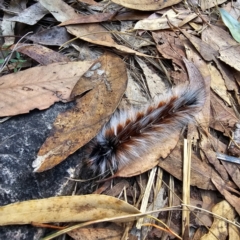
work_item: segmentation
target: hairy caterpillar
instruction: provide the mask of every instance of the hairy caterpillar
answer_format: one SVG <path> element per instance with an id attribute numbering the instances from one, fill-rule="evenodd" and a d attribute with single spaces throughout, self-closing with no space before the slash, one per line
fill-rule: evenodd
<path id="1" fill-rule="evenodd" d="M 164 140 L 170 133 L 174 132 L 178 133 L 186 125 L 193 120 L 195 115 L 200 111 L 205 101 L 205 86 L 198 84 L 191 84 L 187 85 L 181 85 L 174 88 L 163 95 L 157 98 L 151 103 L 140 109 L 132 108 L 128 110 L 118 110 L 113 114 L 108 123 L 104 125 L 102 129 L 95 138 L 91 140 L 88 146 L 88 158 L 87 163 L 94 172 L 104 173 L 106 171 L 110 169 L 116 171 L 120 165 L 121 166 L 135 160 L 148 151 L 150 147 L 156 144 L 164 144 Z"/>

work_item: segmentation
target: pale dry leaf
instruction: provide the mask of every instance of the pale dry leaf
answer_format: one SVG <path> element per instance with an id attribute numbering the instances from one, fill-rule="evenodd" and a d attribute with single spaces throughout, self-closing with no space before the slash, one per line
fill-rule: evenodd
<path id="1" fill-rule="evenodd" d="M 4 36 L 14 36 L 15 34 L 15 28 L 16 22 L 12 22 L 8 20 L 11 18 L 12 18 L 12 14 L 5 12 L 3 18 L 3 19 L 1 22 L 1 31 L 2 31 L 1 35 Z M 13 1 L 10 1 L 8 6 L 7 8 L 10 13 L 12 12 L 15 13 L 19 13 L 22 11 L 26 8 L 27 1 L 25 0 L 17 0 Z M 15 37 L 5 37 L 4 40 L 5 40 L 4 44 L 7 46 L 8 46 L 13 44 L 15 40 Z"/>
<path id="2" fill-rule="evenodd" d="M 220 50 L 220 56 L 219 58 L 224 62 L 230 66 L 234 68 L 239 71 L 240 71 L 240 47 L 239 45 L 237 46 L 233 46 L 223 49 Z"/>
<path id="3" fill-rule="evenodd" d="M 114 2 L 127 8 L 129 8 L 144 11 L 152 11 L 162 9 L 176 4 L 180 2 L 182 0 L 175 0 L 165 1 L 161 0 L 157 1 L 153 0 L 111 0 Z"/>
<path id="4" fill-rule="evenodd" d="M 131 214 L 136 214 L 141 212 L 136 208 L 124 201 L 108 196 L 104 195 L 90 194 L 92 195 L 68 196 L 61 196 L 42 199 L 36 200 L 32 200 L 10 204 L 5 206 L 0 207 L 0 226 L 18 224 L 30 224 L 33 222 L 43 223 L 56 222 L 65 222 L 88 221 Z"/>
<path id="5" fill-rule="evenodd" d="M 28 25 L 33 25 L 35 24 L 42 18 L 47 14 L 48 14 L 48 10 L 43 7 L 40 3 L 36 3 L 27 8 L 23 11 L 21 11 L 18 15 L 13 17 L 9 19 L 9 21 L 18 22 L 24 23 Z"/>
<path id="6" fill-rule="evenodd" d="M 235 226 L 231 224 L 229 224 L 228 233 L 229 231 L 229 239 L 232 240 L 240 240 L 240 231 L 239 227 Z"/>
<path id="7" fill-rule="evenodd" d="M 227 1 L 228 0 L 218 0 L 217 3 L 216 2 L 215 0 L 200 0 L 200 5 L 202 10 L 205 11 L 205 10 L 216 6 L 216 4 L 217 4 L 218 5 L 223 3 Z"/>
<path id="8" fill-rule="evenodd" d="M 230 204 L 234 207 L 238 214 L 240 214 L 240 206 L 239 204 L 240 198 L 233 194 L 228 191 L 228 187 L 225 183 L 224 185 L 224 182 L 221 178 L 218 182 L 217 179 L 212 179 L 212 181 L 214 185 L 217 189 L 224 197 L 228 202 Z M 239 195 L 239 192 L 238 193 Z"/>
<path id="9" fill-rule="evenodd" d="M 226 88 L 224 79 L 223 79 L 221 74 L 217 68 L 211 63 L 209 63 L 208 66 L 209 72 L 210 70 L 211 78 L 211 86 L 212 90 L 230 106 L 232 105 L 227 92 L 227 88 Z"/>
<path id="10" fill-rule="evenodd" d="M 10 116 L 23 113 L 26 113 L 33 109 L 37 108 L 41 110 L 47 108 L 56 102 L 60 101 L 65 102 L 70 100 L 70 95 L 73 88 L 79 79 L 91 66 L 94 62 L 88 61 L 84 62 L 68 62 L 56 63 L 46 66 L 34 67 L 27 70 L 16 73 L 6 75 L 0 78 L 0 116 Z"/>
<path id="11" fill-rule="evenodd" d="M 34 171 L 41 172 L 51 168 L 55 166 L 67 158 L 71 154 L 73 153 L 92 139 L 106 122 L 117 107 L 125 91 L 127 83 L 127 78 L 125 65 L 123 61 L 115 55 L 106 52 L 101 58 L 85 75 L 88 75 L 80 79 L 79 83 L 83 82 L 85 90 L 92 85 L 93 90 L 84 95 L 81 99 L 78 100 L 76 106 L 68 111 L 59 115 L 54 122 L 54 128 L 52 134 L 46 140 L 38 152 L 38 156 L 33 163 Z M 80 95 L 82 88 L 80 83 L 80 89 L 78 85 L 73 89 L 72 96 Z M 91 81 L 92 78 L 96 81 Z"/>
<path id="12" fill-rule="evenodd" d="M 145 76 L 146 81 L 147 85 L 148 88 L 152 98 L 153 98 L 158 95 L 164 93 L 166 90 L 166 85 L 159 75 L 151 69 L 149 67 L 145 62 L 138 57 L 135 57 L 135 58 L 142 69 Z"/>
<path id="13" fill-rule="evenodd" d="M 167 14 L 159 18 L 150 19 L 150 18 L 138 21 L 134 27 L 135 30 L 151 30 L 151 31 L 167 29 L 171 28 L 171 24 L 178 27 L 179 26 L 180 27 L 184 25 L 190 21 L 197 17 L 198 16 L 194 13 L 187 16 L 182 16 L 178 14 L 172 15 L 171 13 L 170 17 L 168 13 L 165 13 Z M 181 18 L 184 17 L 184 20 Z"/>
<path id="14" fill-rule="evenodd" d="M 217 51 L 224 48 L 236 45 L 238 45 L 238 43 L 233 39 L 229 33 L 220 27 L 212 25 L 210 26 L 212 27 L 208 27 L 203 30 L 201 37 L 203 41 L 209 45 L 214 49 Z"/>
<path id="15" fill-rule="evenodd" d="M 78 17 L 78 15 L 73 8 L 63 1 L 61 0 L 50 1 L 44 0 L 39 0 L 39 3 L 51 13 L 59 22 L 63 22 L 68 20 L 72 18 Z"/>
<path id="16" fill-rule="evenodd" d="M 143 96 L 140 85 L 135 81 L 134 80 L 130 72 L 130 70 L 127 70 L 128 80 L 127 88 L 125 94 L 127 98 L 127 101 L 132 105 L 138 105 L 145 104 L 147 103 L 147 99 Z"/>
<path id="17" fill-rule="evenodd" d="M 216 239 L 220 240 L 224 240 L 227 238 L 228 234 L 228 223 L 222 219 L 214 218 L 214 221 L 211 227 L 209 232 L 202 237 L 201 236 L 201 240 L 214 240 Z M 217 204 L 213 207 L 212 212 L 213 213 L 220 216 L 232 221 L 234 220 L 236 214 L 234 210 L 228 202 L 224 200 L 224 201 L 221 202 Z"/>

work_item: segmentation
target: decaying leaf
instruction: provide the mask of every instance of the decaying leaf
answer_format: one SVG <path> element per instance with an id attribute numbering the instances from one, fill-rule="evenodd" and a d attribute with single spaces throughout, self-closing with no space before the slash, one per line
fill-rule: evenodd
<path id="1" fill-rule="evenodd" d="M 19 13 L 18 16 L 15 16 L 9 19 L 10 21 L 14 21 L 24 23 L 29 25 L 33 25 L 35 24 L 48 13 L 48 10 L 43 7 L 40 3 L 36 3 L 32 5 Z"/>
<path id="2" fill-rule="evenodd" d="M 51 46 L 60 46 L 69 41 L 71 38 L 70 34 L 67 31 L 65 27 L 61 27 L 55 26 L 51 28 L 49 28 L 44 30 L 33 34 L 29 36 L 27 36 L 27 39 L 39 44 Z M 65 46 L 68 46 L 68 44 L 65 44 Z"/>
<path id="3" fill-rule="evenodd" d="M 201 240 L 208 240 L 215 239 L 224 240 L 227 238 L 228 234 L 228 228 L 229 224 L 225 221 L 221 219 L 215 218 L 214 217 L 214 221 L 211 227 L 209 232 L 202 237 Z M 213 213 L 220 216 L 225 218 L 233 222 L 236 214 L 234 210 L 231 206 L 227 201 L 222 201 L 214 206 L 212 210 Z"/>
<path id="4" fill-rule="evenodd" d="M 26 113 L 33 109 L 37 108 L 41 110 L 47 108 L 56 102 L 61 101 L 65 102 L 70 100 L 70 95 L 73 88 L 79 79 L 91 66 L 94 62 L 88 61 L 84 62 L 53 63 L 47 66 L 34 67 L 24 71 L 7 75 L 0 78 L 0 116 L 10 116 L 23 113 Z"/>
<path id="5" fill-rule="evenodd" d="M 217 189 L 225 198 L 228 202 L 229 203 L 234 207 L 238 214 L 240 214 L 240 206 L 239 204 L 240 198 L 236 196 L 235 195 L 230 193 L 228 188 L 227 187 L 221 179 L 217 181 L 217 179 L 212 179 L 212 181 L 214 185 Z M 239 191 L 238 194 L 239 196 Z"/>
<path id="6" fill-rule="evenodd" d="M 203 161 L 200 160 L 196 155 L 192 155 L 191 170 L 191 186 L 196 186 L 199 188 L 207 190 L 211 190 L 215 189 L 215 188 L 211 181 L 211 178 L 214 179 L 219 182 L 221 179 L 216 171 L 208 164 Z M 159 161 L 158 165 L 175 177 L 180 180 L 182 180 L 182 165 L 181 150 L 180 144 L 177 145 L 177 146 L 166 159 Z"/>
<path id="7" fill-rule="evenodd" d="M 229 135 L 232 128 L 239 121 L 234 112 L 233 109 L 227 106 L 224 103 L 221 99 L 217 98 L 214 93 L 211 93 L 210 97 L 211 101 L 211 110 L 210 121 L 210 125 L 212 128 L 227 134 L 228 135 Z"/>
<path id="8" fill-rule="evenodd" d="M 212 48 L 208 44 L 204 42 L 200 39 L 188 33 L 186 30 L 182 29 L 181 28 L 181 32 L 185 35 L 185 37 L 189 39 L 190 41 L 194 46 L 200 54 L 204 60 L 208 61 L 212 61 L 214 58 L 218 56 L 218 52 L 216 51 Z"/>
<path id="9" fill-rule="evenodd" d="M 236 45 L 238 45 L 238 43 L 233 39 L 229 33 L 220 27 L 212 25 L 211 26 L 204 29 L 201 36 L 202 40 L 203 41 L 209 45 L 214 49 L 217 51 L 224 48 Z"/>
<path id="10" fill-rule="evenodd" d="M 165 31 L 156 31 L 152 33 L 152 35 L 157 45 L 156 44 L 157 49 L 162 56 L 167 59 L 171 59 L 172 60 L 175 71 L 170 71 L 170 74 L 172 78 L 174 83 L 178 84 L 182 82 L 186 82 L 188 79 L 187 73 L 185 67 L 185 66 L 182 60 L 182 57 L 186 57 L 186 54 L 182 43 L 181 40 L 177 34 L 177 33 L 167 30 Z"/>
<path id="11" fill-rule="evenodd" d="M 77 104 L 74 109 L 61 114 L 57 117 L 54 123 L 54 130 L 51 136 L 44 143 L 38 153 L 38 157 L 33 163 L 34 171 L 39 172 L 52 168 L 61 162 L 92 139 L 97 133 L 105 122 L 107 121 L 118 105 L 125 91 L 127 83 L 127 78 L 125 65 L 121 59 L 111 54 L 105 54 L 93 67 L 86 75 L 92 76 L 95 70 L 97 81 L 92 81 L 94 89 L 83 96 Z M 74 96 L 78 95 L 77 91 L 75 88 L 73 91 Z M 91 77 L 87 81 L 85 77 L 83 82 L 91 82 Z"/>
<path id="12" fill-rule="evenodd" d="M 93 195 L 69 196 L 65 196 L 46 198 L 47 199 L 32 200 L 10 204 L 5 206 L 0 207 L 0 226 L 16 224 L 30 224 L 33 222 L 43 223 L 56 222 L 65 222 L 88 221 L 111 217 L 124 216 L 122 215 L 141 213 L 138 209 L 127 203 L 121 200 L 109 196 L 92 194 Z"/>
<path id="13" fill-rule="evenodd" d="M 165 8 L 169 6 L 171 6 L 180 2 L 180 0 L 163 1 L 145 0 L 113 0 L 113 2 L 114 2 L 127 8 L 128 8 L 145 11 L 157 10 Z"/>
<path id="14" fill-rule="evenodd" d="M 29 56 L 30 57 L 36 61 L 43 65 L 48 65 L 52 63 L 61 62 L 69 62 L 69 58 L 66 56 L 50 49 L 46 47 L 40 45 L 34 44 L 18 44 L 17 47 L 17 51 Z M 10 47 L 12 48 L 10 49 L 14 49 L 15 45 L 14 45 Z"/>
<path id="15" fill-rule="evenodd" d="M 222 163 L 229 175 L 232 179 L 235 184 L 240 188 L 240 170 L 238 164 L 230 163 L 231 162 L 222 161 Z"/>
<path id="16" fill-rule="evenodd" d="M 107 21 L 111 19 L 115 14 L 113 13 L 99 13 L 101 14 L 87 15 L 88 16 L 81 15 L 77 18 L 71 19 L 63 22 L 58 26 L 63 26 L 70 25 L 86 23 L 93 23 Z"/>
<path id="17" fill-rule="evenodd" d="M 124 229 L 120 226 L 115 223 L 99 223 L 101 224 L 96 224 L 93 226 L 86 227 L 82 228 L 79 228 L 75 230 L 68 232 L 68 235 L 72 237 L 75 240 L 85 240 L 102 239 L 117 240 L 121 239 Z"/>

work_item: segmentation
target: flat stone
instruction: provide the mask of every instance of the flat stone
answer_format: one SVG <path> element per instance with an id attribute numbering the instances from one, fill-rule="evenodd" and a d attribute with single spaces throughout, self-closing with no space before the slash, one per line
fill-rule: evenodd
<path id="1" fill-rule="evenodd" d="M 58 114 L 74 106 L 74 103 L 58 103 L 48 109 L 43 111 L 35 110 L 29 113 L 13 117 L 8 120 L 0 124 L 0 167 L 1 171 L 0 176 L 0 206 L 16 202 L 34 199 L 40 199 L 60 195 L 71 195 L 75 183 L 67 178 L 73 178 L 78 176 L 78 171 L 81 161 L 80 151 L 73 154 L 60 164 L 52 169 L 41 173 L 33 173 L 32 163 L 36 158 L 38 151 L 51 131 L 54 120 Z M 43 234 L 45 230 L 28 225 L 20 226 L 6 226 L 0 227 L 0 239 L 31 239 L 38 240 Z"/>

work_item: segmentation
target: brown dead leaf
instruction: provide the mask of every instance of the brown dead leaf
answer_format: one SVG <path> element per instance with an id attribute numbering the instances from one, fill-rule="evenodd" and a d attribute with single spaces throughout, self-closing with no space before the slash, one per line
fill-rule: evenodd
<path id="1" fill-rule="evenodd" d="M 202 161 L 194 154 L 192 154 L 191 171 L 191 186 L 196 186 L 199 188 L 207 190 L 215 190 L 215 188 L 211 181 L 211 179 L 216 179 L 216 181 L 222 181 L 222 180 L 217 173 L 214 168 L 213 168 L 208 164 L 206 162 Z M 182 153 L 181 149 L 182 149 L 180 144 L 177 145 L 177 146 L 166 159 L 160 161 L 158 165 L 166 171 L 178 179 L 182 181 L 182 168 L 183 164 L 182 159 Z"/>
<path id="2" fill-rule="evenodd" d="M 211 48 L 217 51 L 218 53 L 221 49 L 225 49 L 228 47 L 237 46 L 238 44 L 232 37 L 228 32 L 219 27 L 212 25 L 210 26 L 212 27 L 205 28 L 202 33 L 202 40 L 212 47 Z M 226 65 L 217 58 L 213 59 L 217 67 L 221 73 L 225 81 L 225 84 L 228 90 L 233 91 L 237 90 L 237 83 L 236 85 L 234 74 L 238 73 L 239 72 L 235 71 L 227 65 Z"/>
<path id="3" fill-rule="evenodd" d="M 107 31 L 106 30 L 105 28 L 98 24 L 80 24 L 82 25 L 74 26 L 68 26 L 66 27 L 68 32 L 77 37 L 85 41 L 100 45 L 109 47 L 113 47 L 121 51 L 142 56 L 148 56 L 122 45 L 117 44 L 112 38 L 111 33 Z M 57 0 L 50 2 L 46 0 L 39 0 L 40 3 L 47 9 L 51 12 L 51 13 L 57 20 L 61 22 L 69 20 L 72 18 L 78 18 L 79 14 L 75 13 L 74 9 L 61 0 Z"/>
<path id="4" fill-rule="evenodd" d="M 220 57 L 219 57 L 222 61 L 226 63 L 230 66 L 234 68 L 239 71 L 240 71 L 240 62 L 239 64 L 240 58 L 240 47 L 238 44 L 237 46 L 233 46 L 223 49 L 220 50 Z"/>
<path id="5" fill-rule="evenodd" d="M 79 14 L 77 18 L 71 19 L 63 22 L 58 26 L 63 26 L 80 24 L 87 23 L 94 23 L 106 21 L 114 21 L 133 20 L 140 20 L 148 17 L 149 15 L 149 13 L 142 12 L 138 11 L 125 11 L 127 12 L 111 13 L 102 13 L 91 15 L 87 15 L 87 16 Z"/>
<path id="6" fill-rule="evenodd" d="M 212 112 L 210 116 L 211 117 L 210 122 L 210 126 L 214 129 L 222 132 L 229 136 L 232 129 L 239 120 L 238 119 L 235 115 L 235 114 L 232 108 L 227 107 L 215 94 L 211 93 L 210 97 L 211 101 L 211 110 Z"/>
<path id="7" fill-rule="evenodd" d="M 114 0 L 112 1 L 127 8 L 129 8 L 138 10 L 145 11 L 157 10 L 165 8 L 169 6 L 171 6 L 180 2 L 180 0 L 174 0 L 166 1 L 160 0 L 162 1 L 146 0 Z"/>
<path id="8" fill-rule="evenodd" d="M 208 132 L 210 115 L 210 88 L 211 76 L 209 72 L 209 70 L 206 63 L 201 57 L 197 51 L 190 45 L 188 41 L 184 41 L 184 44 L 186 51 L 187 58 L 194 63 L 194 64 L 200 72 L 204 80 L 204 85 L 206 93 L 206 97 L 204 105 L 202 109 L 199 113 L 195 118 L 196 119 L 198 123 L 205 132 Z M 196 138 L 194 139 L 199 139 L 197 138 L 199 137 L 195 136 Z"/>
<path id="9" fill-rule="evenodd" d="M 80 99 L 75 108 L 59 115 L 54 122 L 54 130 L 51 136 L 44 143 L 38 153 L 38 158 L 33 162 L 34 172 L 41 172 L 49 169 L 57 165 L 93 138 L 101 128 L 103 124 L 107 121 L 118 105 L 125 91 L 127 83 L 127 78 L 125 66 L 121 59 L 111 54 L 107 53 L 101 57 L 98 63 L 93 66 L 90 72 L 90 76 L 92 75 L 91 71 L 96 72 L 96 76 L 98 79 L 98 83 L 96 87 L 96 81 L 93 82 L 95 87 L 92 91 L 89 92 Z M 76 89 L 73 89 L 74 95 L 78 95 Z M 86 76 L 89 72 L 84 75 Z"/>
<path id="10" fill-rule="evenodd" d="M 201 189 L 200 191 L 202 202 L 201 208 L 205 210 L 207 210 L 211 212 L 214 205 L 216 205 L 219 201 L 219 197 L 217 196 L 216 191 L 212 191 L 204 190 Z M 210 226 L 212 225 L 213 220 L 211 215 L 203 214 L 202 213 L 204 212 L 200 212 L 200 214 L 198 214 L 198 218 L 195 220 L 197 225 L 202 225 L 204 222 L 204 225 L 209 227 Z"/>
<path id="11" fill-rule="evenodd" d="M 206 157 L 210 164 L 211 163 L 213 167 L 214 165 L 214 169 L 218 172 L 222 179 L 226 182 L 230 181 L 229 178 L 229 176 L 227 172 L 224 167 L 217 158 L 216 153 L 211 147 L 211 144 L 210 144 L 208 139 L 204 138 L 205 142 L 204 140 L 201 144 L 201 148 L 204 153 Z"/>
<path id="12" fill-rule="evenodd" d="M 159 52 L 164 58 L 171 59 L 173 62 L 176 71 L 172 71 L 171 76 L 172 76 L 175 83 L 186 82 L 188 79 L 187 73 L 185 67 L 185 66 L 182 60 L 182 57 L 186 57 L 186 56 L 183 45 L 177 34 L 177 33 L 169 31 L 156 31 L 151 33 L 157 45 L 157 48 Z"/>
<path id="13" fill-rule="evenodd" d="M 111 20 L 115 13 L 101 13 L 97 14 L 90 15 L 84 16 L 86 15 L 81 15 L 76 18 L 65 21 L 58 25 L 61 26 L 72 25 L 86 23 L 94 23 L 106 21 Z"/>
<path id="14" fill-rule="evenodd" d="M 217 51 L 218 51 L 227 47 L 233 46 L 238 44 L 232 37 L 229 32 L 226 31 L 220 27 L 212 25 L 211 26 L 211 27 L 204 28 L 204 29 L 201 35 L 202 40 L 209 45 L 214 49 Z"/>
<path id="15" fill-rule="evenodd" d="M 200 39 L 197 37 L 190 34 L 185 30 L 183 29 L 179 29 L 184 35 L 185 37 L 189 39 L 189 40 L 194 46 L 200 54 L 204 60 L 208 61 L 212 61 L 213 60 L 218 56 L 218 52 L 211 47 L 211 46 L 204 42 Z"/>
<path id="16" fill-rule="evenodd" d="M 61 101 L 65 102 L 70 100 L 70 95 L 73 88 L 79 79 L 91 66 L 94 63 L 89 61 L 87 62 L 79 62 L 57 63 L 51 64 L 47 66 L 34 67 L 24 71 L 7 75 L 0 78 L 0 116 L 10 116 L 23 113 L 26 113 L 33 109 L 37 108 L 41 110 L 49 107 L 55 102 Z"/>
<path id="17" fill-rule="evenodd" d="M 237 164 L 232 163 L 224 161 L 221 161 L 226 170 L 233 181 L 239 188 L 240 190 L 240 172 L 239 165 Z"/>
<path id="18" fill-rule="evenodd" d="M 225 198 L 235 209 L 238 213 L 239 215 L 240 213 L 240 208 L 239 201 L 240 203 L 240 198 L 235 195 L 231 194 L 228 190 L 227 187 L 222 180 L 220 181 L 219 181 L 216 179 L 211 179 L 214 185 L 217 189 Z"/>
<path id="19" fill-rule="evenodd" d="M 88 221 L 112 217 L 123 216 L 123 215 L 140 213 L 140 211 L 136 208 L 124 201 L 108 196 L 104 195 L 90 194 L 92 195 L 70 196 L 61 196 L 42 199 L 36 200 L 32 200 L 10 204 L 5 206 L 0 207 L 0 226 L 16 224 L 31 224 L 31 222 L 45 223 L 54 222 L 65 222 Z"/>
<path id="20" fill-rule="evenodd" d="M 85 240 L 102 239 L 113 240 L 117 240 L 121 239 L 122 234 L 124 229 L 118 225 L 114 223 L 99 223 L 101 224 L 96 224 L 93 226 L 91 226 L 83 228 L 79 228 L 75 230 L 68 232 L 69 237 L 70 236 L 75 240 Z"/>
<path id="21" fill-rule="evenodd" d="M 69 58 L 66 56 L 50 49 L 46 47 L 40 45 L 32 44 L 18 44 L 17 47 L 17 51 L 26 55 L 30 57 L 36 61 L 43 65 L 48 65 L 52 63 L 61 62 L 69 62 Z M 10 49 L 14 49 L 15 45 L 14 45 L 10 47 L 12 48 Z"/>
<path id="22" fill-rule="evenodd" d="M 224 240 L 227 238 L 228 234 L 228 228 L 229 224 L 225 221 L 221 219 L 215 218 L 214 217 L 214 221 L 210 229 L 209 233 L 205 234 L 202 238 L 201 236 L 201 240 L 212 240 L 216 239 L 220 240 Z M 212 212 L 213 213 L 220 216 L 225 218 L 231 221 L 235 221 L 234 220 L 236 213 L 229 203 L 225 200 L 217 204 L 213 207 Z"/>
<path id="23" fill-rule="evenodd" d="M 240 155 L 240 146 L 239 148 L 240 144 L 240 124 L 238 123 L 237 123 L 234 128 L 233 130 L 232 128 L 232 138 L 229 145 L 228 149 L 228 153 L 232 156 L 238 157 L 239 159 Z M 240 189 L 240 186 L 239 187 Z"/>

